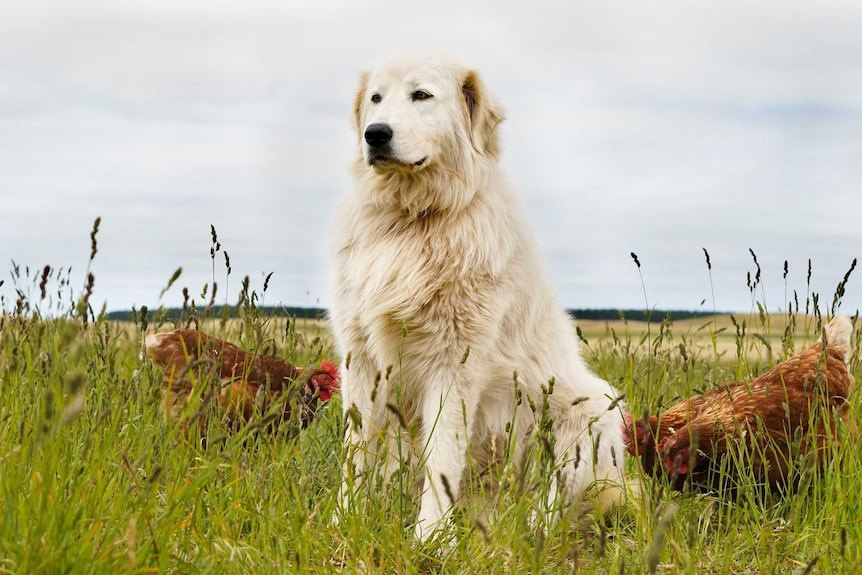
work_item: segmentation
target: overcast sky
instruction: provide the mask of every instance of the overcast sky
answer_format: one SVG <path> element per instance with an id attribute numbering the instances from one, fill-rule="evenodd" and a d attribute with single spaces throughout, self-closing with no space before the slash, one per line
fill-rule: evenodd
<path id="1" fill-rule="evenodd" d="M 797 289 L 804 304 L 808 258 L 813 262 L 812 288 L 828 299 L 862 245 L 862 2 L 642 2 L 395 1 L 355 2 L 78 1 L 53 3 L 0 1 L 0 239 L 0 294 L 13 301 L 10 260 L 33 268 L 70 266 L 79 292 L 90 249 L 89 234 L 95 216 L 101 216 L 94 299 L 112 310 L 159 303 L 159 293 L 177 266 L 185 272 L 160 303 L 179 305 L 182 285 L 195 294 L 211 280 L 210 224 L 231 257 L 230 302 L 245 274 L 259 291 L 265 273 L 273 272 L 266 303 L 328 306 L 332 212 L 339 196 L 351 187 L 347 169 L 356 149 L 349 108 L 359 72 L 382 58 L 418 46 L 443 47 L 478 69 L 505 108 L 502 163 L 519 192 L 565 307 L 643 307 L 643 289 L 630 252 L 639 255 L 649 306 L 712 310 L 713 303 L 703 247 L 711 253 L 716 309 L 746 311 L 753 306 L 745 275 L 755 270 L 749 247 L 758 255 L 768 309 L 786 309 L 785 294 Z M 862 270 L 854 272 L 841 310 L 851 313 L 862 306 Z M 219 255 L 215 272 L 224 302 L 225 266 Z"/>

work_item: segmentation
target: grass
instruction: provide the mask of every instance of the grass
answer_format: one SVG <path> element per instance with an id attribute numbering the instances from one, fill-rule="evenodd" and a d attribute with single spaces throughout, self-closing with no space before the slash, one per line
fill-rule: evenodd
<path id="1" fill-rule="evenodd" d="M 252 425 L 231 434 L 216 418 L 203 448 L 161 417 L 161 373 L 139 355 L 143 333 L 167 329 L 152 312 L 133 325 L 110 322 L 93 313 L 85 296 L 74 300 L 62 273 L 49 273 L 45 292 L 35 288 L 43 276 L 19 274 L 14 279 L 19 300 L 0 315 L 0 573 L 563 573 L 859 573 L 862 565 L 862 455 L 854 425 L 840 426 L 830 462 L 821 470 L 798 467 L 803 486 L 796 494 L 763 493 L 749 477 L 736 494 L 672 492 L 661 482 L 644 478 L 635 461 L 627 461 L 628 474 L 643 481 L 643 496 L 601 521 L 574 530 L 561 523 L 546 529 L 530 520 L 549 474 L 539 444 L 528 461 L 504 461 L 493 521 L 483 518 L 478 507 L 469 503 L 454 517 L 449 544 L 415 542 L 411 526 L 417 510 L 409 470 L 391 482 L 365 482 L 355 506 L 335 527 L 332 521 L 344 457 L 342 408 L 336 397 L 303 432 L 289 425 L 273 434 Z M 744 317 L 702 318 L 651 326 L 628 320 L 580 323 L 585 357 L 597 373 L 625 393 L 632 412 L 657 408 L 722 382 L 757 374 L 818 336 L 815 316 L 765 315 L 756 310 Z M 285 322 L 255 313 L 255 293 L 246 287 L 246 298 L 235 318 L 203 320 L 207 309 L 188 308 L 210 333 L 305 364 L 333 354 L 325 322 Z M 850 422 L 859 421 L 862 398 L 851 397 Z M 851 367 L 860 378 L 858 344 Z"/>

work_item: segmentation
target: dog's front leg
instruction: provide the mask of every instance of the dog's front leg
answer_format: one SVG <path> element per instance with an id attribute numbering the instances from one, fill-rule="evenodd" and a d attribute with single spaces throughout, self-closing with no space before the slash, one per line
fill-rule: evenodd
<path id="1" fill-rule="evenodd" d="M 465 468 L 470 432 L 478 403 L 475 388 L 467 385 L 468 378 L 455 370 L 441 370 L 428 380 L 429 386 L 423 399 L 422 410 L 422 426 L 424 445 L 423 461 L 425 470 L 425 479 L 416 531 L 417 537 L 423 540 L 427 539 L 443 526 L 459 493 L 462 476 Z"/>
<path id="2" fill-rule="evenodd" d="M 385 406 L 388 392 L 385 388 L 375 364 L 367 354 L 357 350 L 350 353 L 350 361 L 342 364 L 342 395 L 346 426 L 345 439 L 347 452 L 345 460 L 343 482 L 338 496 L 342 513 L 349 508 L 352 495 L 361 485 L 365 476 L 374 471 L 382 439 L 381 435 L 389 432 L 387 423 L 389 419 Z"/>

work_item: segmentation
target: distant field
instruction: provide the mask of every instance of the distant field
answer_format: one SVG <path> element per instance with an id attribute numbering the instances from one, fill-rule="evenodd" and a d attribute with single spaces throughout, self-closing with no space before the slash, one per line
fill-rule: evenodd
<path id="1" fill-rule="evenodd" d="M 741 315 L 722 314 L 673 321 L 668 326 L 677 346 L 680 341 L 697 353 L 718 353 L 723 360 L 736 361 L 738 334 L 734 321 L 746 330 L 743 340 L 743 350 L 747 358 L 754 359 L 763 356 L 768 357 L 767 344 L 775 353 L 780 351 L 791 320 L 786 314 L 773 314 L 765 317 L 765 321 L 756 315 Z M 596 342 L 605 344 L 612 341 L 614 333 L 619 338 L 627 336 L 638 341 L 642 338 L 651 336 L 658 337 L 662 332 L 662 324 L 633 320 L 594 320 L 576 319 L 573 323 L 578 327 L 587 343 Z M 289 320 L 308 338 L 320 337 L 327 345 L 331 346 L 331 336 L 328 330 L 328 321 L 321 319 L 289 319 L 282 317 L 267 318 L 263 330 L 272 339 L 284 331 Z M 798 315 L 793 317 L 791 336 L 797 344 L 816 340 L 817 319 L 813 316 Z M 231 319 L 225 322 L 215 319 L 200 321 L 201 328 L 209 332 L 218 331 L 236 339 L 239 334 L 242 323 L 240 319 Z M 172 330 L 179 325 L 175 321 L 151 326 L 158 331 Z M 135 330 L 132 322 L 114 322 L 131 331 Z"/>
<path id="2" fill-rule="evenodd" d="M 785 314 L 772 314 L 762 318 L 758 315 L 741 314 L 737 315 L 724 314 L 673 321 L 669 327 L 676 344 L 683 343 L 695 353 L 717 353 L 723 361 L 736 361 L 738 344 L 741 343 L 744 356 L 749 360 L 755 361 L 769 358 L 769 351 L 780 354 L 784 340 L 789 335 L 796 344 L 811 342 L 819 336 L 817 332 L 817 319 L 813 316 L 796 315 L 792 317 Z M 576 323 L 588 341 L 595 339 L 599 340 L 612 339 L 613 332 L 618 335 L 629 333 L 633 339 L 639 339 L 647 334 L 658 337 L 661 333 L 661 326 L 654 323 L 649 325 L 642 321 L 624 320 L 603 321 L 578 319 Z M 746 329 L 740 343 L 738 327 Z"/>

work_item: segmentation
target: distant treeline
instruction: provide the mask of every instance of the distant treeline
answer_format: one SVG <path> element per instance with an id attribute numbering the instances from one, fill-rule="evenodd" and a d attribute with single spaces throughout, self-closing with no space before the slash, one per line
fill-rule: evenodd
<path id="1" fill-rule="evenodd" d="M 325 319 L 327 309 L 312 307 L 257 306 L 256 308 L 262 317 L 287 317 L 303 319 Z M 190 313 L 189 308 L 163 308 L 161 309 L 148 309 L 147 314 L 150 319 L 158 318 L 170 321 L 189 317 Z M 203 316 L 219 318 L 224 316 L 231 317 L 239 317 L 239 308 L 232 306 L 217 305 L 205 310 L 198 310 Z M 116 321 L 134 321 L 136 313 L 140 317 L 141 309 L 108 312 L 107 318 Z"/>
<path id="2" fill-rule="evenodd" d="M 586 320 L 617 320 L 623 318 L 634 321 L 647 321 L 659 323 L 669 317 L 674 320 L 682 320 L 695 317 L 714 315 L 713 312 L 680 310 L 669 310 L 619 309 L 607 308 L 605 309 L 571 309 L 567 312 L 575 318 Z M 325 319 L 327 310 L 323 308 L 307 307 L 261 306 L 256 308 L 263 317 L 289 317 L 303 319 Z M 150 319 L 160 318 L 168 321 L 172 320 L 176 321 L 189 316 L 189 310 L 180 308 L 167 308 L 156 310 L 151 309 L 147 312 Z M 232 306 L 215 306 L 205 314 L 209 317 L 238 317 L 238 309 Z M 142 310 L 126 310 L 124 311 L 114 311 L 107 314 L 108 319 L 118 321 L 133 321 L 135 313 L 140 314 Z"/>
<path id="3" fill-rule="evenodd" d="M 571 309 L 567 310 L 570 315 L 577 319 L 588 320 L 614 320 L 625 319 L 635 321 L 648 321 L 652 323 L 660 323 L 669 317 L 673 320 L 682 320 L 692 318 L 710 316 L 719 314 L 722 312 L 680 310 L 644 309 L 619 309 L 608 308 L 604 309 Z"/>

